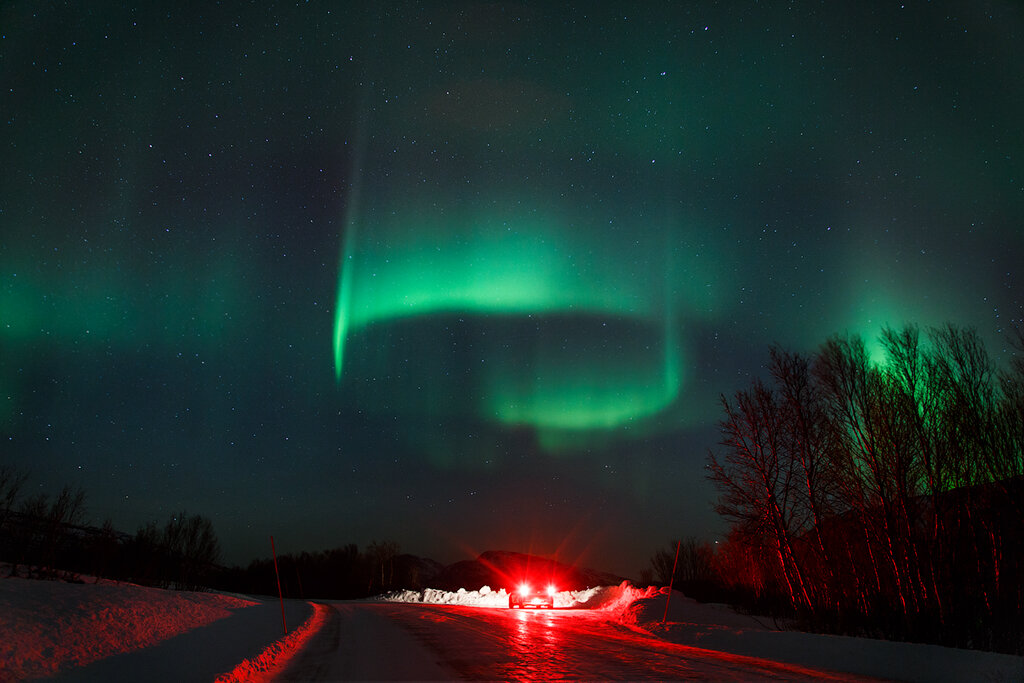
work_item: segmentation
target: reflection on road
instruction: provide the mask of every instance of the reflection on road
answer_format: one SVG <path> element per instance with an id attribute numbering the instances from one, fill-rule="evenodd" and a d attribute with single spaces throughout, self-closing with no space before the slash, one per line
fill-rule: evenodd
<path id="1" fill-rule="evenodd" d="M 703 679 L 721 681 L 754 681 L 865 680 L 855 676 L 828 673 L 754 658 L 725 654 L 671 643 L 607 620 L 597 610 L 510 610 L 446 605 L 374 604 L 366 607 L 378 610 L 408 629 L 446 664 L 466 679 L 505 680 L 597 679 L 612 680 L 660 679 L 664 680 Z"/>
<path id="2" fill-rule="evenodd" d="M 538 677 L 536 666 L 537 661 L 550 661 L 558 658 L 562 647 L 561 630 L 555 627 L 555 620 L 550 611 L 540 612 L 531 612 L 524 610 L 512 611 L 515 626 L 511 631 L 510 651 L 513 656 L 508 677 L 516 679 L 530 679 Z"/>

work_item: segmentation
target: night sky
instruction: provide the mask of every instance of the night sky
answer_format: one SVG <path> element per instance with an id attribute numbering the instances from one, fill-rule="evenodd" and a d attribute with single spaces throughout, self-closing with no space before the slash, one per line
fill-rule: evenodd
<path id="1" fill-rule="evenodd" d="M 811 352 L 834 332 L 877 336 L 883 325 L 956 323 L 977 328 L 1000 363 L 1010 354 L 1004 334 L 1024 319 L 1024 10 L 1017 2 L 795 2 L 537 3 L 142 3 L 137 9 L 99 0 L 87 3 L 5 2 L 0 18 L 0 462 L 31 472 L 31 492 L 78 485 L 87 492 L 90 521 L 129 531 L 183 509 L 211 518 L 230 564 L 270 555 L 269 534 L 283 553 L 392 539 L 407 551 L 449 563 L 491 549 L 535 552 L 634 577 L 672 537 L 721 535 L 703 462 L 717 440 L 718 400 L 763 375 L 770 344 Z"/>

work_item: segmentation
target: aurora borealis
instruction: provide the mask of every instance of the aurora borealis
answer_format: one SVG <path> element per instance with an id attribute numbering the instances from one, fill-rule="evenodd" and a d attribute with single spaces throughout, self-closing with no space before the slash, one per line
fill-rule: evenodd
<path id="1" fill-rule="evenodd" d="M 87 491 L 90 517 L 128 531 L 182 508 L 210 516 L 233 563 L 265 554 L 271 532 L 287 552 L 393 538 L 405 551 L 446 560 L 487 549 L 553 553 L 632 576 L 667 538 L 718 534 L 703 458 L 717 440 L 718 400 L 762 373 L 771 343 L 809 352 L 833 333 L 877 334 L 884 325 L 955 323 L 978 328 L 997 360 L 1009 353 L 1003 332 L 1024 322 L 1024 54 L 1024 10 L 1012 2 L 798 3 L 782 3 L 403 3 L 250 5 L 238 3 L 75 4 L 6 3 L 0 10 L 0 150 L 0 462 L 28 470 L 40 492 L 77 484 Z"/>
<path id="2" fill-rule="evenodd" d="M 448 391 L 457 393 L 461 407 L 483 419 L 538 429 L 543 442 L 548 430 L 587 432 L 615 428 L 631 420 L 655 415 L 673 402 L 679 392 L 681 365 L 673 303 L 665 291 L 672 277 L 665 266 L 642 273 L 622 269 L 603 251 L 596 255 L 574 245 L 556 219 L 525 214 L 507 208 L 499 211 L 500 221 L 482 211 L 433 215 L 421 209 L 399 217 L 397 227 L 374 225 L 374 244 L 359 244 L 346 246 L 339 287 L 335 327 L 335 368 L 338 381 L 345 379 L 345 347 L 352 342 L 373 358 L 361 358 L 353 374 L 389 376 L 384 392 L 412 397 L 432 393 L 427 387 L 445 382 L 442 367 L 462 374 Z M 469 357 L 449 348 L 436 333 L 419 334 L 433 319 L 458 315 Z M 364 329 L 410 318 L 404 325 L 415 342 L 399 349 L 392 337 L 359 336 Z M 662 257 L 653 246 L 633 239 L 615 255 L 634 252 L 643 263 L 655 266 Z M 365 398 L 365 389 L 351 381 L 345 387 Z M 403 385 L 401 377 L 412 372 L 418 384 Z"/>

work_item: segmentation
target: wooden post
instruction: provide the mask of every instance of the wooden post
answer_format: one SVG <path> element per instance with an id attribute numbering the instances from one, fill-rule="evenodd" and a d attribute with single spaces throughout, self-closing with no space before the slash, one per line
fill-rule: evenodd
<path id="1" fill-rule="evenodd" d="M 681 540 L 677 541 L 677 546 L 672 572 L 670 579 L 669 592 L 666 599 L 666 605 L 662 623 L 666 623 L 669 604 L 676 570 L 681 542 Z"/>
<path id="2" fill-rule="evenodd" d="M 272 553 L 274 562 L 275 574 L 277 580 L 277 584 L 281 609 L 282 622 L 284 630 L 284 634 L 287 635 L 288 633 L 283 602 L 283 592 L 282 594 L 280 579 L 273 536 L 271 535 L 270 537 L 272 549 Z"/>

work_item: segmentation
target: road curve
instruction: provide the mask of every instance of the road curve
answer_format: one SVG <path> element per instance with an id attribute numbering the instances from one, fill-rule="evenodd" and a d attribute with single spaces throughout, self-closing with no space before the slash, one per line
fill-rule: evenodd
<path id="1" fill-rule="evenodd" d="M 512 610 L 448 605 L 346 602 L 329 604 L 332 609 L 324 627 L 276 680 L 287 681 L 377 680 L 547 680 L 551 679 L 769 681 L 854 681 L 877 680 L 677 645 L 607 620 L 596 610 Z"/>

